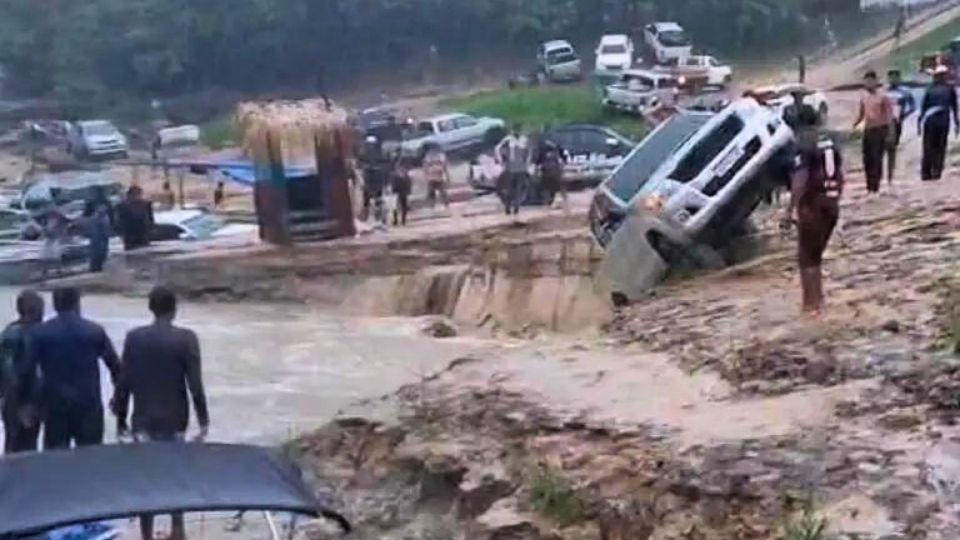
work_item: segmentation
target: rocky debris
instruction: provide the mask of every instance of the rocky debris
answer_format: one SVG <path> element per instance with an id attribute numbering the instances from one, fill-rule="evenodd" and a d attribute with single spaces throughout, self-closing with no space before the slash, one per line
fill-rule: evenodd
<path id="1" fill-rule="evenodd" d="M 421 332 L 425 335 L 436 338 L 445 338 L 456 337 L 458 334 L 458 330 L 452 321 L 444 317 L 430 317 L 423 324 Z"/>

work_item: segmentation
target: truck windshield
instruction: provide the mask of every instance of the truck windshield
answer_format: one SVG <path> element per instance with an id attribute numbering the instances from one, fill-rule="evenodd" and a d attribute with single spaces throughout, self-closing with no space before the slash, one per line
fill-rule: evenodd
<path id="1" fill-rule="evenodd" d="M 671 30 L 659 34 L 658 39 L 662 45 L 669 47 L 681 47 L 689 45 L 689 41 L 684 32 L 679 30 Z"/>
<path id="2" fill-rule="evenodd" d="M 556 65 L 574 62 L 577 60 L 577 56 L 571 51 L 567 49 L 563 50 L 558 50 L 547 52 L 547 61 L 549 65 Z"/>
<path id="3" fill-rule="evenodd" d="M 708 114 L 678 113 L 644 140 L 627 158 L 606 182 L 607 189 L 616 197 L 626 204 L 643 188 L 653 174 L 668 157 L 712 117 Z"/>
<path id="4" fill-rule="evenodd" d="M 103 121 L 104 122 L 90 122 L 83 124 L 83 131 L 86 135 L 93 136 L 107 136 L 115 134 L 117 130 L 111 123 Z"/>

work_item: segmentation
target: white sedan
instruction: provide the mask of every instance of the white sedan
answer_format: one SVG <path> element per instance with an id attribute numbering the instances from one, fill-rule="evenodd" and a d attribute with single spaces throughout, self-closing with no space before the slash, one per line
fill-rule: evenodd
<path id="1" fill-rule="evenodd" d="M 230 224 L 223 221 L 220 217 L 200 209 L 182 209 L 158 212 L 154 215 L 154 227 L 151 234 L 151 241 L 158 242 L 177 240 L 185 240 L 189 241 L 240 237 L 247 236 L 255 239 L 259 228 L 255 225 L 239 223 Z"/>

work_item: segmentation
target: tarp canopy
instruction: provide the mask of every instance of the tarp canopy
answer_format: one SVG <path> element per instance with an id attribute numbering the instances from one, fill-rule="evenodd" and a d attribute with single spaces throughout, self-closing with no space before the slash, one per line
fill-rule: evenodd
<path id="1" fill-rule="evenodd" d="M 64 526 L 150 514 L 164 514 L 172 512 L 247 511 L 275 511 L 325 517 L 336 521 L 348 531 L 349 525 L 343 517 L 323 507 L 300 478 L 299 471 L 271 450 L 259 447 L 215 444 L 150 443 L 144 444 L 96 446 L 67 451 L 56 451 L 0 457 L 0 538 L 25 536 Z"/>

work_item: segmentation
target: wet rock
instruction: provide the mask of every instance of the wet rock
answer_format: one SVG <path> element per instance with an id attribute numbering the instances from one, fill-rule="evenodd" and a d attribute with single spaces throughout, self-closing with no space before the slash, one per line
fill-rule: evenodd
<path id="1" fill-rule="evenodd" d="M 495 502 L 511 494 L 516 488 L 508 478 L 506 472 L 502 466 L 497 465 L 489 467 L 471 468 L 459 486 L 458 503 L 458 516 L 469 519 L 479 516 L 488 511 Z"/>
<path id="2" fill-rule="evenodd" d="M 892 319 L 885 322 L 880 328 L 885 331 L 890 333 L 897 334 L 901 332 L 901 326 L 900 322 L 894 319 Z"/>
<path id="3" fill-rule="evenodd" d="M 432 318 L 427 320 L 422 328 L 421 332 L 425 335 L 436 338 L 445 338 L 456 337 L 458 333 L 457 329 L 451 321 L 445 318 Z"/>
<path id="4" fill-rule="evenodd" d="M 918 413 L 911 411 L 897 411 L 886 414 L 878 419 L 878 424 L 887 429 L 894 430 L 906 430 L 911 429 L 923 423 L 923 419 Z"/>
<path id="5" fill-rule="evenodd" d="M 512 498 L 506 498 L 495 502 L 489 510 L 477 518 L 476 522 L 481 528 L 479 537 L 488 540 L 525 540 L 536 539 L 540 537 L 539 528 L 535 526 L 532 517 L 517 510 L 517 501 Z"/>

